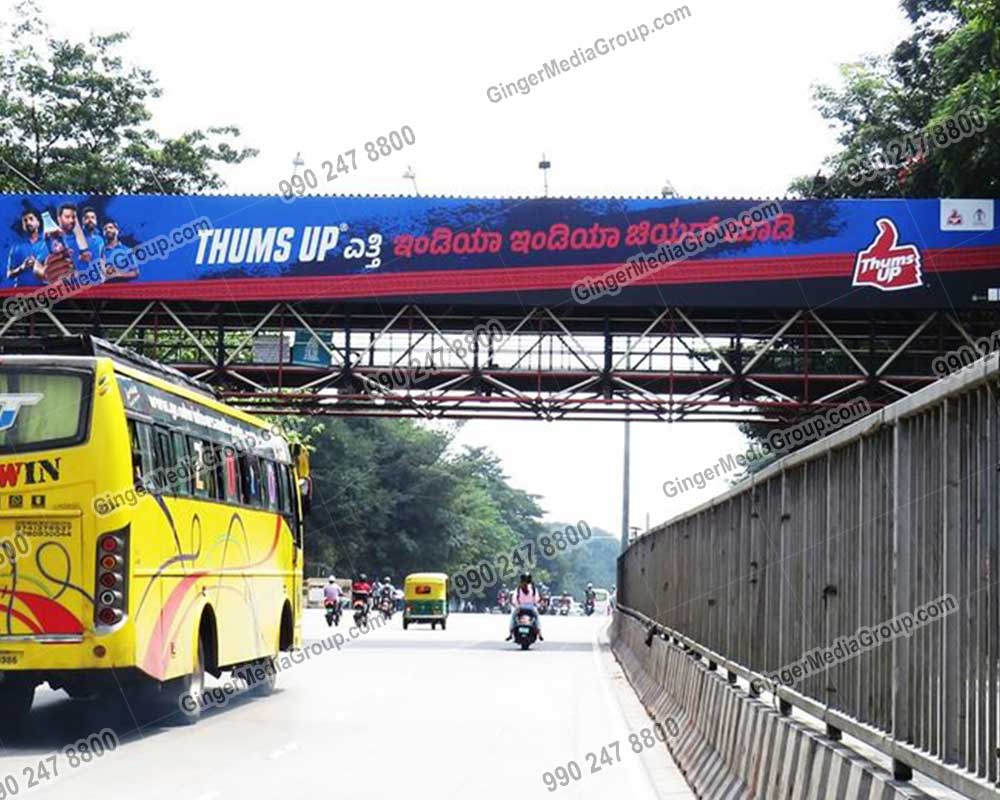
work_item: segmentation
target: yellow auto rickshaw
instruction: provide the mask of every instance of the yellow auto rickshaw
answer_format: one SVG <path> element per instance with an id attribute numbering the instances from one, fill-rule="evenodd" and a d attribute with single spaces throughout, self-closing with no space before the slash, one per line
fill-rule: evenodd
<path id="1" fill-rule="evenodd" d="M 404 598 L 403 629 L 407 629 L 410 623 L 430 623 L 433 630 L 439 623 L 443 631 L 446 627 L 446 621 L 448 614 L 448 575 L 441 573 L 415 573 L 405 577 Z"/>

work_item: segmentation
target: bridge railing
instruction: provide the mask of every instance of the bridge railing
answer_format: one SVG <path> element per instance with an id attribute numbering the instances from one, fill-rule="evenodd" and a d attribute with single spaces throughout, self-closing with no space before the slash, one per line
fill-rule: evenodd
<path id="1" fill-rule="evenodd" d="M 787 714 L 795 706 L 824 720 L 833 736 L 847 731 L 893 758 L 896 776 L 906 779 L 914 768 L 971 797 L 996 797 L 1000 743 L 1000 416 L 998 410 L 1000 359 L 996 354 L 777 462 L 721 496 L 671 520 L 635 541 L 619 559 L 620 605 L 717 666 L 753 680 L 751 691 L 772 690 Z"/>

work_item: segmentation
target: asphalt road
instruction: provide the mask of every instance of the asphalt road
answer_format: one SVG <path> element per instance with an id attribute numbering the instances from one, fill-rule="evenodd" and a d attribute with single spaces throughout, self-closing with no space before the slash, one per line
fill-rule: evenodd
<path id="1" fill-rule="evenodd" d="M 494 615 L 452 614 L 446 632 L 419 625 L 404 633 L 398 615 L 385 627 L 350 639 L 347 616 L 339 628 L 327 629 L 320 611 L 308 611 L 305 622 L 306 650 L 314 643 L 317 654 L 280 674 L 277 692 L 267 698 L 230 697 L 225 705 L 208 711 L 196 726 L 177 726 L 166 720 L 137 729 L 127 708 L 112 708 L 94 701 L 72 701 L 62 693 L 40 687 L 28 731 L 15 742 L 4 739 L 0 751 L 0 800 L 10 797 L 67 798 L 100 797 L 104 800 L 212 800 L 322 796 L 411 800 L 459 798 L 627 798 L 638 800 L 693 797 L 662 744 L 645 747 L 637 737 L 638 754 L 627 737 L 651 725 L 608 648 L 605 631 L 609 618 L 544 617 L 545 640 L 526 653 L 505 642 L 506 618 Z M 72 769 L 62 747 L 103 728 L 112 728 L 122 742 L 116 750 Z M 554 770 L 573 760 L 581 777 L 561 788 Z M 338 631 L 345 637 L 341 648 L 323 649 L 319 641 Z M 551 771 L 557 787 L 551 793 L 542 778 Z"/>

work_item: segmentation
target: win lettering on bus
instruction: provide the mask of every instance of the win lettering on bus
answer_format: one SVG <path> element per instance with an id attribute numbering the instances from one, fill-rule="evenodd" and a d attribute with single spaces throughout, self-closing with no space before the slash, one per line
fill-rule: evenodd
<path id="1" fill-rule="evenodd" d="M 84 337 L 54 356 L 22 355 L 10 346 L 0 358 L 0 396 L 27 398 L 0 428 L 0 540 L 19 536 L 31 547 L 16 556 L 16 569 L 0 566 L 0 592 L 9 613 L 0 615 L 0 650 L 9 653 L 0 682 L 0 707 L 15 724 L 29 714 L 35 687 L 43 682 L 76 695 L 123 687 L 164 715 L 184 715 L 184 721 L 195 721 L 202 710 L 181 708 L 177 699 L 204 684 L 205 675 L 260 669 L 269 678 L 254 685 L 256 695 L 272 691 L 279 670 L 271 669 L 282 653 L 301 646 L 304 493 L 309 485 L 307 456 L 264 422 L 217 401 L 204 385 L 97 339 Z M 121 503 L 122 486 L 131 494 Z M 227 602 L 235 594 L 246 601 Z"/>
<path id="2" fill-rule="evenodd" d="M 60 457 L 52 459 L 44 459 L 4 463 L 0 464 L 0 488 L 17 485 L 21 483 L 28 485 L 41 484 L 51 481 L 58 481 L 60 476 Z"/>

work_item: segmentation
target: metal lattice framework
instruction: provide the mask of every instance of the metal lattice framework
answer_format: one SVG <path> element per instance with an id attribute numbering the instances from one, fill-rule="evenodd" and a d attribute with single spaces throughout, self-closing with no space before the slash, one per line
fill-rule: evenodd
<path id="1" fill-rule="evenodd" d="M 874 408 L 905 396 L 937 379 L 930 365 L 935 357 L 994 331 L 998 315 L 988 312 L 901 311 L 872 314 L 807 309 L 784 311 L 668 307 L 593 311 L 584 307 L 466 308 L 367 304 L 69 300 L 53 308 L 0 326 L 0 337 L 95 333 L 213 384 L 227 400 L 260 412 L 301 414 L 564 419 L 739 420 L 782 420 L 865 396 Z"/>

